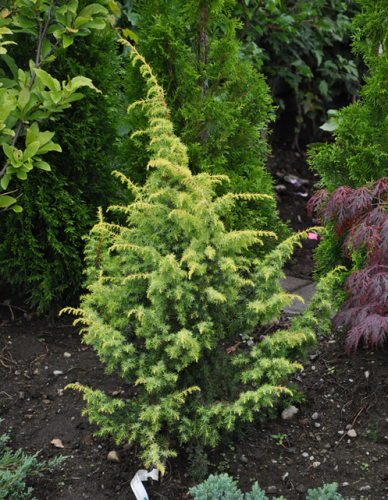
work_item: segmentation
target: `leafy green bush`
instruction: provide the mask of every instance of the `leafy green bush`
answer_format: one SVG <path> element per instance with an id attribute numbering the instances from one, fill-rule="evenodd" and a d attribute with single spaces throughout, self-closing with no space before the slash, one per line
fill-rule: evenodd
<path id="1" fill-rule="evenodd" d="M 347 94 L 349 99 L 357 94 L 359 82 L 357 66 L 351 55 L 349 46 L 351 27 L 351 18 L 358 9 L 355 0 L 292 0 L 282 1 L 266 0 L 259 2 L 248 0 L 238 0 L 234 13 L 242 20 L 242 26 L 238 32 L 240 38 L 243 42 L 243 54 L 254 61 L 256 67 L 267 75 L 275 102 L 279 105 L 279 114 L 285 109 L 294 111 L 296 117 L 294 146 L 297 146 L 299 132 L 306 123 L 306 118 L 310 118 L 316 126 L 317 117 L 324 115 L 327 109 L 339 97 L 343 98 L 343 94 Z M 294 98 L 291 103 L 287 93 L 287 88 L 293 92 Z"/>
<path id="2" fill-rule="evenodd" d="M 235 193 L 247 192 L 273 195 L 272 179 L 264 167 L 268 148 L 265 136 L 268 122 L 273 116 L 272 103 L 265 80 L 248 61 L 243 61 L 238 54 L 242 46 L 236 40 L 236 27 L 239 22 L 231 17 L 231 8 L 234 2 L 229 0 L 218 0 L 214 2 L 199 0 L 159 2 L 155 0 L 140 0 L 135 6 L 139 39 L 138 48 L 152 68 L 158 80 L 165 90 L 175 132 L 188 147 L 189 167 L 194 174 L 202 172 L 225 175 L 230 178 L 230 189 Z M 248 227 L 255 229 L 276 231 L 280 238 L 285 232 L 285 227 L 279 222 L 274 198 L 265 198 L 240 202 L 226 217 L 226 225 L 231 228 Z M 147 159 L 146 138 L 135 136 L 128 146 L 127 155 L 132 168 L 131 177 L 135 182 L 144 182 Z M 146 92 L 146 87 L 138 69 L 131 66 L 127 71 L 127 98 L 130 103 L 143 98 Z M 131 110 L 128 127 L 132 132 L 147 123 L 144 113 L 140 108 Z M 228 191 L 224 184 L 215 187 L 216 195 L 222 196 Z M 263 255 L 270 245 L 268 240 L 262 250 Z"/>
<path id="3" fill-rule="evenodd" d="M 361 100 L 345 108 L 338 113 L 337 127 L 334 133 L 335 142 L 313 147 L 310 156 L 310 162 L 313 168 L 317 170 L 321 178 L 320 185 L 331 194 L 341 186 L 347 186 L 354 189 L 363 187 L 388 175 L 388 124 L 386 118 L 388 111 L 386 96 L 388 92 L 388 44 L 387 40 L 388 30 L 386 16 L 388 0 L 359 0 L 362 12 L 354 18 L 353 49 L 358 55 L 362 56 L 370 74 L 360 92 Z M 316 253 L 316 276 L 322 276 L 339 263 L 347 267 L 348 271 L 343 276 L 343 283 L 351 272 L 364 268 L 365 252 L 354 252 L 351 259 L 345 256 L 347 250 L 343 246 L 346 234 L 338 235 L 334 229 L 335 221 L 331 219 L 327 222 L 323 241 L 319 246 Z M 338 290 L 338 304 L 345 299 L 343 284 Z"/>
<path id="4" fill-rule="evenodd" d="M 237 487 L 237 483 L 231 477 L 226 474 L 222 474 L 217 476 L 212 475 L 205 481 L 199 485 L 190 489 L 191 494 L 195 500 L 268 500 L 268 498 L 263 490 L 260 489 L 257 482 L 253 485 L 251 492 L 244 495 Z M 334 483 L 329 485 L 325 485 L 321 488 L 308 491 L 306 500 L 345 500 L 341 495 L 336 493 L 338 484 Z M 273 500 L 286 500 L 283 496 L 279 497 L 273 497 Z"/>
<path id="5" fill-rule="evenodd" d="M 46 157 L 51 166 L 51 173 L 37 171 L 25 181 L 16 181 L 15 185 L 23 194 L 23 212 L 17 214 L 10 212 L 0 219 L 0 270 L 2 278 L 20 291 L 30 294 L 30 305 L 40 312 L 55 312 L 65 305 L 72 303 L 79 292 L 83 281 L 83 237 L 95 223 L 98 206 L 106 207 L 123 194 L 110 174 L 113 168 L 118 166 L 115 158 L 117 151 L 117 131 L 121 118 L 117 95 L 120 89 L 120 62 L 115 34 L 109 29 L 82 39 L 65 50 L 58 48 L 51 69 L 52 76 L 60 80 L 80 74 L 84 75 L 93 81 L 103 95 L 87 90 L 87 96 L 41 126 L 55 132 L 55 138 L 62 146 L 62 154 L 46 152 Z M 31 49 L 22 39 L 11 53 L 17 61 L 23 62 Z"/>
<path id="6" fill-rule="evenodd" d="M 258 322 L 265 324 L 295 297 L 284 292 L 279 284 L 284 262 L 304 233 L 290 237 L 261 260 L 247 257 L 245 248 L 275 235 L 269 232 L 249 230 L 232 231 L 226 229 L 221 217 L 231 211 L 239 199 L 263 198 L 269 195 L 228 193 L 220 198 L 215 196 L 215 186 L 228 180 L 224 176 L 201 173 L 194 176 L 188 167 L 187 149 L 174 133 L 163 91 L 143 58 L 137 55 L 134 62 L 141 60 L 141 70 L 148 84 L 148 97 L 140 103 L 149 119 L 149 127 L 136 135 L 145 134 L 150 138 L 148 167 L 154 169 L 143 188 L 120 175 L 137 197 L 130 205 L 109 208 L 127 215 L 127 224 L 117 225 L 105 222 L 101 213 L 99 223 L 92 230 L 87 246 L 88 295 L 83 297 L 81 308 L 66 310 L 82 316 L 79 320 L 86 325 L 84 341 L 94 347 L 110 372 L 115 371 L 134 387 L 128 400 L 110 398 L 101 391 L 78 385 L 70 386 L 83 392 L 87 403 L 84 413 L 100 427 L 98 435 L 112 435 L 117 442 L 139 440 L 144 448 L 141 456 L 146 466 L 153 463 L 163 471 L 162 457 L 176 454 L 170 447 L 170 437 L 174 436 L 182 443 L 196 438 L 201 445 L 215 445 L 219 440 L 221 431 L 233 431 L 237 423 L 252 421 L 258 413 L 274 406 L 280 395 L 292 393 L 283 383 L 301 365 L 294 360 L 297 355 L 304 356 L 306 347 L 315 344 L 314 328 L 331 318 L 328 292 L 334 273 L 318 289 L 318 293 L 303 316 L 296 319 L 290 330 L 277 332 L 251 349 L 238 349 L 240 335 L 251 333 Z"/>
<path id="7" fill-rule="evenodd" d="M 13 452 L 7 445 L 9 438 L 9 434 L 4 434 L 0 436 L 0 499 L 15 500 L 37 500 L 31 497 L 34 488 L 26 487 L 26 478 L 30 475 L 43 476 L 42 472 L 47 470 L 50 471 L 60 463 L 64 461 L 67 457 L 58 457 L 47 462 L 39 462 L 37 458 L 40 452 L 32 456 L 28 456 L 20 450 Z M 0 423 L 3 421 L 0 418 Z"/>

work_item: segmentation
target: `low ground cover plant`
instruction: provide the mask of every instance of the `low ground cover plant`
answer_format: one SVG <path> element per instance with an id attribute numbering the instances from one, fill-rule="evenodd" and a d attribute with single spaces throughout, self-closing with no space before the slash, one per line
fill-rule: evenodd
<path id="1" fill-rule="evenodd" d="M 10 436 L 6 433 L 0 436 L 0 499 L 15 500 L 37 500 L 32 498 L 33 492 L 33 488 L 26 485 L 27 476 L 36 475 L 41 476 L 44 471 L 51 471 L 60 463 L 64 461 L 67 457 L 58 457 L 47 462 L 42 462 L 38 460 L 39 451 L 31 457 L 19 450 L 15 452 L 8 446 Z M 0 425 L 2 420 L 0 418 Z"/>
<path id="2" fill-rule="evenodd" d="M 293 392 L 284 381 L 301 366 L 295 359 L 304 356 L 306 347 L 315 345 L 314 327 L 323 326 L 331 315 L 329 295 L 336 274 L 330 274 L 304 315 L 295 320 L 290 330 L 277 332 L 249 349 L 240 349 L 239 334 L 250 334 L 258 322 L 264 324 L 279 314 L 282 308 L 295 297 L 282 291 L 278 279 L 283 276 L 282 266 L 303 234 L 291 236 L 262 259 L 247 256 L 246 248 L 268 238 L 275 238 L 275 233 L 253 230 L 227 231 L 223 219 L 240 199 L 259 199 L 269 195 L 228 193 L 221 197 L 215 195 L 215 186 L 229 180 L 224 176 L 201 173 L 194 176 L 188 167 L 187 149 L 174 133 L 163 91 L 145 60 L 134 50 L 135 58 L 148 85 L 147 99 L 132 105 L 143 107 L 149 120 L 148 128 L 136 134 L 145 134 L 150 138 L 148 167 L 153 170 L 143 188 L 118 174 L 136 196 L 132 204 L 110 208 L 126 215 L 127 221 L 122 225 L 108 224 L 100 213 L 100 223 L 93 228 L 86 249 L 87 256 L 88 294 L 83 297 L 80 309 L 66 309 L 82 317 L 77 320 L 85 324 L 84 341 L 94 347 L 110 372 L 116 371 L 128 382 L 133 384 L 133 394 L 126 400 L 112 398 L 98 390 L 74 384 L 72 388 L 82 391 L 87 404 L 84 413 L 99 426 L 98 436 L 112 435 L 116 441 L 139 441 L 143 449 L 141 456 L 146 466 L 154 464 L 163 472 L 163 457 L 174 455 L 173 440 L 186 443 L 195 438 L 199 444 L 216 446 L 223 431 L 231 432 L 242 422 L 252 422 L 256 417 L 275 405 L 281 395 L 287 395 L 292 402 Z"/>
<path id="3" fill-rule="evenodd" d="M 205 481 L 199 485 L 190 489 L 191 494 L 195 500 L 268 500 L 268 498 L 263 490 L 259 486 L 257 482 L 253 485 L 252 490 L 244 495 L 237 487 L 237 482 L 232 478 L 226 474 L 222 474 L 217 476 L 212 475 Z M 306 500 L 346 500 L 337 491 L 337 483 L 324 485 L 323 487 L 312 490 L 308 490 Z M 287 500 L 282 496 L 280 497 L 270 497 L 274 500 Z"/>

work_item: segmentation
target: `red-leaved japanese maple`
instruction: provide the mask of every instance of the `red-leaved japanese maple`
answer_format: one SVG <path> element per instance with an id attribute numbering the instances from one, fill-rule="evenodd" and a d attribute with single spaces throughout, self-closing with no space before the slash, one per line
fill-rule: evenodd
<path id="1" fill-rule="evenodd" d="M 355 251 L 360 255 L 365 255 L 363 269 L 353 272 L 346 281 L 346 298 L 333 320 L 333 329 L 343 327 L 348 334 L 346 342 L 346 351 L 356 350 L 361 338 L 369 346 L 383 348 L 388 336 L 388 178 L 385 177 L 364 187 L 353 189 L 343 185 L 330 195 L 324 190 L 317 192 L 310 200 L 307 207 L 310 215 L 316 213 L 321 219 L 323 224 L 327 224 L 330 220 L 334 220 L 334 230 L 338 238 L 344 236 L 343 249 L 345 255 L 351 257 Z"/>

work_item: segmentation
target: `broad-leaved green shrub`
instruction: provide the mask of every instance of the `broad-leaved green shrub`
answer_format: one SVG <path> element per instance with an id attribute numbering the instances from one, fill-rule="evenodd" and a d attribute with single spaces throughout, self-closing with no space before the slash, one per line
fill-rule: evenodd
<path id="1" fill-rule="evenodd" d="M 268 123 L 273 117 L 273 109 L 268 87 L 263 77 L 249 61 L 242 60 L 239 53 L 242 45 L 236 40 L 236 27 L 239 22 L 230 15 L 234 1 L 226 0 L 207 1 L 199 0 L 161 2 L 154 0 L 140 0 L 135 6 L 139 39 L 137 47 L 150 65 L 165 91 L 175 133 L 188 148 L 189 168 L 195 174 L 202 172 L 225 175 L 231 179 L 229 185 L 221 184 L 215 187 L 216 194 L 221 196 L 227 193 L 228 189 L 235 193 L 248 192 L 258 192 L 272 196 L 258 199 L 241 201 L 225 216 L 227 227 L 236 229 L 247 228 L 275 231 L 281 240 L 286 231 L 285 226 L 280 222 L 277 214 L 271 177 L 265 168 L 266 154 L 270 151 L 265 137 Z M 147 149 L 145 137 L 135 136 L 128 146 L 127 154 L 133 173 L 131 177 L 134 181 L 144 179 Z M 127 70 L 127 97 L 130 103 L 145 98 L 146 87 L 137 67 L 130 66 Z M 133 131 L 146 122 L 143 109 L 137 108 L 130 111 L 128 126 Z M 272 245 L 269 239 L 260 251 L 262 255 Z"/>
<path id="2" fill-rule="evenodd" d="M 237 488 L 237 484 L 231 477 L 226 474 L 222 474 L 217 476 L 212 475 L 205 481 L 196 487 L 190 488 L 190 492 L 193 496 L 194 500 L 269 500 L 264 491 L 259 486 L 257 482 L 253 485 L 251 492 L 244 494 Z M 337 483 L 327 484 L 320 488 L 312 490 L 308 490 L 306 500 L 345 500 L 337 491 Z M 280 497 L 270 497 L 274 500 L 287 500 L 282 496 Z"/>
<path id="3" fill-rule="evenodd" d="M 62 153 L 46 153 L 45 157 L 51 166 L 51 172 L 36 171 L 24 181 L 15 180 L 13 186 L 22 193 L 23 212 L 3 214 L 0 219 L 0 276 L 15 289 L 30 295 L 30 307 L 40 312 L 54 313 L 67 304 L 73 303 L 79 293 L 84 279 L 82 272 L 84 268 L 82 239 L 96 222 L 96 213 L 99 206 L 105 207 L 124 194 L 112 177 L 111 172 L 113 168 L 122 168 L 116 162 L 118 134 L 117 130 L 121 117 L 117 96 L 120 89 L 120 73 L 121 63 L 113 30 L 107 29 L 77 40 L 75 44 L 65 49 L 58 47 L 55 52 L 56 57 L 50 67 L 51 75 L 60 81 L 81 74 L 93 81 L 102 94 L 86 89 L 84 99 L 72 103 L 72 107 L 40 125 L 41 129 L 55 131 L 55 140 L 61 145 Z M 17 45 L 10 48 L 9 52 L 21 66 L 28 63 L 28 58 L 36 48 L 30 41 L 26 43 L 21 34 Z M 80 4 L 80 9 L 87 8 L 89 1 Z"/>
<path id="4" fill-rule="evenodd" d="M 258 199 L 269 196 L 257 193 L 214 195 L 218 184 L 229 180 L 224 176 L 201 173 L 193 175 L 189 168 L 187 149 L 174 133 L 163 91 L 145 60 L 136 52 L 135 62 L 141 60 L 141 70 L 149 89 L 146 99 L 132 106 L 142 106 L 149 119 L 149 128 L 135 134 L 144 134 L 150 138 L 148 167 L 153 170 L 143 188 L 118 174 L 135 194 L 135 201 L 127 206 L 114 206 L 109 209 L 127 215 L 126 225 L 106 223 L 101 212 L 100 221 L 91 232 L 86 251 L 89 294 L 83 296 L 81 308 L 67 310 L 82 316 L 78 320 L 86 325 L 84 341 L 96 349 L 108 372 L 115 371 L 134 387 L 128 399 L 112 399 L 100 391 L 78 385 L 70 386 L 83 392 L 87 403 L 84 413 L 100 427 L 98 436 L 112 435 L 117 442 L 138 440 L 143 447 L 142 458 L 147 467 L 153 463 L 163 471 L 162 457 L 175 454 L 169 447 L 171 436 L 183 443 L 195 438 L 203 445 L 217 445 L 221 431 L 232 431 L 238 422 L 252 421 L 257 413 L 274 406 L 279 396 L 291 393 L 284 382 L 301 365 L 295 361 L 297 355 L 303 356 L 306 348 L 315 344 L 314 327 L 318 327 L 320 314 L 327 319 L 331 316 L 327 292 L 328 283 L 324 284 L 303 317 L 298 318 L 290 330 L 277 332 L 249 350 L 239 347 L 239 334 L 251 333 L 258 322 L 265 324 L 295 297 L 284 292 L 279 284 L 283 264 L 302 235 L 295 235 L 284 241 L 263 259 L 247 258 L 245 248 L 276 236 L 271 232 L 250 230 L 228 231 L 220 218 L 231 211 L 239 200 Z"/>
<path id="5" fill-rule="evenodd" d="M 351 19 L 359 9 L 356 0 L 295 0 L 281 1 L 265 0 L 261 2 L 250 0 L 238 0 L 234 12 L 242 21 L 238 34 L 243 43 L 243 54 L 254 61 L 255 66 L 266 75 L 278 108 L 278 115 L 284 110 L 295 112 L 295 128 L 294 147 L 298 147 L 298 137 L 302 128 L 306 127 L 306 119 L 310 119 L 317 132 L 321 115 L 325 116 L 328 107 L 333 106 L 338 98 L 351 100 L 357 94 L 359 83 L 357 60 L 353 59 L 350 50 Z"/>

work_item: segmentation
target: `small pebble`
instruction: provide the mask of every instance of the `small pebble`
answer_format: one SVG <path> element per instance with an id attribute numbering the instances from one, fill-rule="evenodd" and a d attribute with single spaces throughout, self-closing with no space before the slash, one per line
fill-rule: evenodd
<path id="1" fill-rule="evenodd" d="M 349 424 L 346 426 L 346 430 L 348 430 L 352 428 L 352 426 L 353 425 Z"/>
<path id="2" fill-rule="evenodd" d="M 309 456 L 310 455 L 306 452 L 302 453 L 302 455 L 303 457 L 308 458 Z"/>
<path id="3" fill-rule="evenodd" d="M 345 433 L 343 432 L 345 431 L 341 430 L 337 432 L 339 433 L 338 434 L 342 435 Z"/>
<path id="4" fill-rule="evenodd" d="M 271 486 L 267 488 L 267 493 L 270 494 L 276 494 L 277 492 L 277 487 L 275 486 Z"/>
<path id="5" fill-rule="evenodd" d="M 244 455 L 243 454 L 240 458 L 240 461 L 245 464 L 247 464 L 249 461 L 249 459 Z"/>
<path id="6" fill-rule="evenodd" d="M 342 483 L 342 485 L 343 487 L 348 486 L 349 486 L 350 483 L 346 482 Z"/>
<path id="7" fill-rule="evenodd" d="M 319 416 L 318 412 L 316 412 L 310 417 L 314 420 L 317 420 Z"/>
<path id="8" fill-rule="evenodd" d="M 253 347 L 255 344 L 253 340 L 248 340 L 247 342 L 247 346 L 249 347 Z"/>
<path id="9" fill-rule="evenodd" d="M 366 486 L 361 486 L 359 489 L 359 491 L 369 491 L 371 490 L 371 486 L 369 485 L 364 485 Z"/>
<path id="10" fill-rule="evenodd" d="M 314 423 L 314 424 L 316 428 L 322 427 L 321 426 L 321 424 L 317 422 Z"/>
<path id="11" fill-rule="evenodd" d="M 316 367 L 315 366 L 311 366 L 311 370 L 315 371 L 316 369 Z"/>
<path id="12" fill-rule="evenodd" d="M 56 376 L 58 376 L 63 374 L 63 371 L 59 370 L 56 370 L 52 373 Z"/>
<path id="13" fill-rule="evenodd" d="M 120 462 L 120 460 L 116 451 L 110 451 L 107 456 L 107 460 L 111 462 L 118 463 Z"/>
<path id="14" fill-rule="evenodd" d="M 353 437 L 353 438 L 357 437 L 357 434 L 355 430 L 353 429 L 349 429 L 351 430 L 348 430 L 347 434 L 349 437 Z"/>
<path id="15" fill-rule="evenodd" d="M 314 462 L 313 465 L 314 468 L 318 468 L 321 464 L 321 462 Z"/>
<path id="16" fill-rule="evenodd" d="M 64 358 L 70 358 L 71 357 L 71 353 L 65 352 L 63 355 Z"/>
<path id="17" fill-rule="evenodd" d="M 285 420 L 291 420 L 299 411 L 299 409 L 294 406 L 290 406 L 284 410 L 283 411 L 281 415 L 282 419 Z"/>

